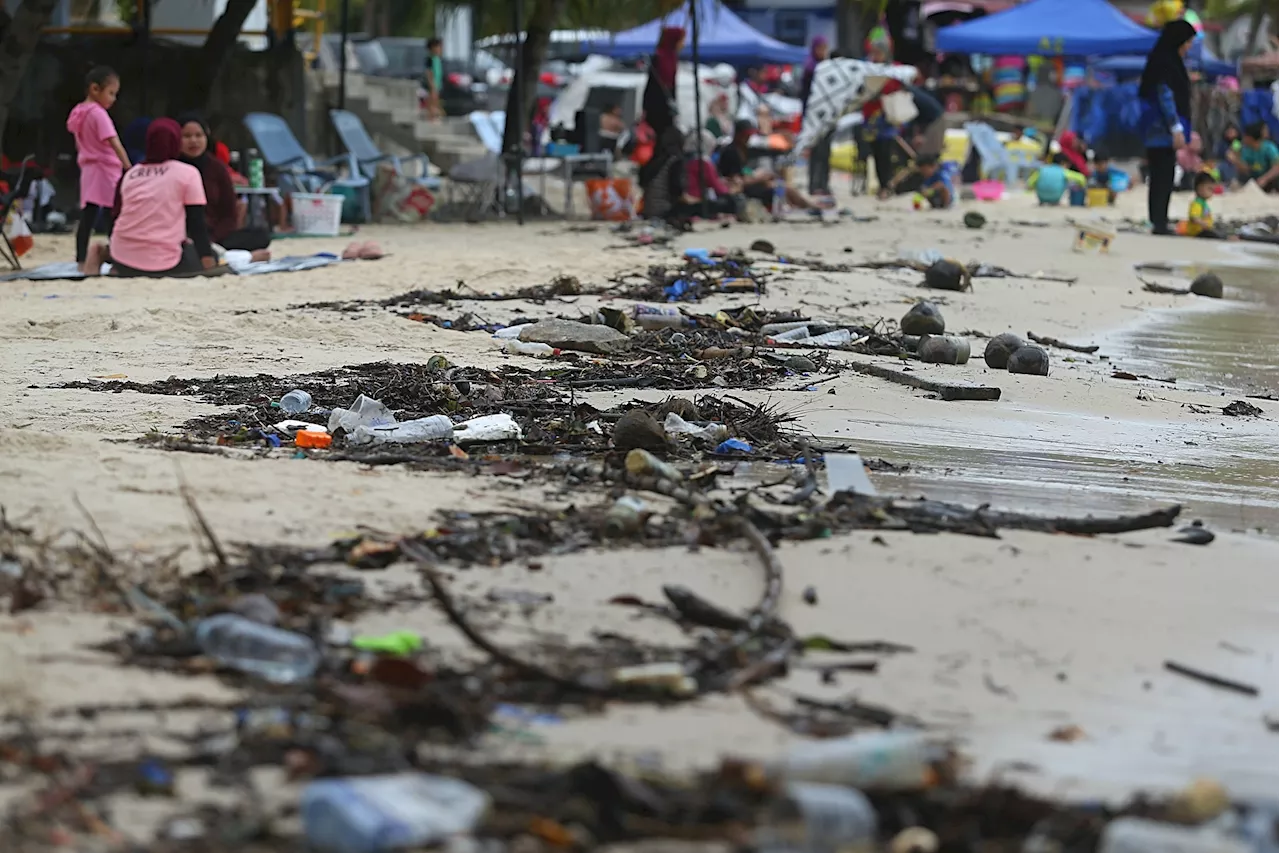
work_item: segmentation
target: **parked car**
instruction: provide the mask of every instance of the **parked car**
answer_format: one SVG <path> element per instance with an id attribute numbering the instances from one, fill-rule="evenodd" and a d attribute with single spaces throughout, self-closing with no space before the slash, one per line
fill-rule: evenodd
<path id="1" fill-rule="evenodd" d="M 488 108 L 489 95 L 487 82 L 478 79 L 466 61 L 445 58 L 443 62 L 444 79 L 441 95 L 442 105 L 447 115 L 465 115 L 474 110 Z M 427 52 L 425 39 L 386 36 L 363 44 L 374 44 L 381 55 L 381 61 L 375 63 L 377 70 L 365 72 L 373 75 L 422 80 L 427 64 Z"/>

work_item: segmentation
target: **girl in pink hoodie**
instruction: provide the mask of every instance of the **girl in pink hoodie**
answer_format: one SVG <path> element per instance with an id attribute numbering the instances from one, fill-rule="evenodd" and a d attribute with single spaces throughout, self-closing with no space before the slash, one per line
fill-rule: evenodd
<path id="1" fill-rule="evenodd" d="M 99 213 L 105 210 L 109 216 L 114 203 L 116 188 L 122 174 L 131 165 L 110 117 L 107 112 L 116 101 L 120 85 L 119 76 L 110 68 L 101 65 L 90 71 L 86 79 L 86 99 L 74 107 L 65 126 L 75 136 L 80 170 L 80 196 L 82 211 L 76 239 L 76 261 L 87 275 L 90 271 L 85 268 L 90 239 Z"/>

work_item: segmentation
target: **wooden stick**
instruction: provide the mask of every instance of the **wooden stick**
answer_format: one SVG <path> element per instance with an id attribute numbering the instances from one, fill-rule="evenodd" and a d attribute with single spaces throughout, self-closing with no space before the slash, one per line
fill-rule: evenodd
<path id="1" fill-rule="evenodd" d="M 1051 337 L 1042 337 L 1028 331 L 1027 336 L 1032 342 L 1043 345 L 1067 350 L 1077 352 L 1089 354 L 1096 352 L 1100 347 L 1097 345 L 1083 346 L 1067 343 Z"/>
<path id="2" fill-rule="evenodd" d="M 1260 691 L 1256 686 L 1218 676 L 1204 671 L 1195 669 L 1167 659 L 1164 664 L 1165 669 L 1212 686 L 1250 696 L 1258 696 Z"/>
<path id="3" fill-rule="evenodd" d="M 971 383 L 947 383 L 937 382 L 907 373 L 872 364 L 851 361 L 843 363 L 852 370 L 881 379 L 925 391 L 938 394 L 941 399 L 948 401 L 999 401 L 1002 391 L 997 387 L 976 385 Z"/>

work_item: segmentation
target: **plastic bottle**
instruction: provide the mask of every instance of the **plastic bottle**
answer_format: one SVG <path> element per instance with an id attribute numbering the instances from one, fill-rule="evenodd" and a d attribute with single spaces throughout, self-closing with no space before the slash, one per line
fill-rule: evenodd
<path id="1" fill-rule="evenodd" d="M 492 337 L 498 341 L 513 339 L 517 339 L 524 328 L 525 328 L 533 323 L 520 323 L 522 324 L 504 327 L 495 332 Z"/>
<path id="2" fill-rule="evenodd" d="M 1197 828 L 1132 817 L 1123 817 L 1110 822 L 1103 831 L 1098 848 L 1098 853 L 1188 853 L 1252 853 L 1251 846 L 1239 839 L 1229 837 L 1211 828 Z"/>
<path id="3" fill-rule="evenodd" d="M 647 451 L 637 448 L 629 451 L 625 459 L 626 470 L 633 475 L 652 475 L 662 479 L 681 481 L 683 477 L 679 470 L 657 458 Z"/>
<path id="4" fill-rule="evenodd" d="M 780 175 L 774 178 L 772 215 L 776 218 L 782 217 L 785 213 L 786 199 L 786 180 Z"/>
<path id="5" fill-rule="evenodd" d="M 433 845 L 452 836 L 471 832 L 489 808 L 490 800 L 486 793 L 461 780 L 412 772 L 390 775 L 320 779 L 309 784 L 302 794 L 300 809 L 305 837 L 310 847 L 328 853 L 379 853 L 386 850 Z"/>
<path id="6" fill-rule="evenodd" d="M 801 328 L 807 328 L 810 320 L 798 320 L 795 321 L 765 324 L 759 329 L 759 333 L 765 337 L 771 337 L 777 340 L 779 335 Z"/>
<path id="7" fill-rule="evenodd" d="M 810 337 L 810 331 L 807 323 L 793 326 L 787 330 L 767 336 L 772 340 L 779 342 L 792 342 L 806 339 Z"/>
<path id="8" fill-rule="evenodd" d="M 830 853 L 874 850 L 877 822 L 876 811 L 860 791 L 841 786 L 802 782 L 789 782 L 784 788 L 780 796 L 767 808 L 755 847 L 763 853 Z"/>
<path id="9" fill-rule="evenodd" d="M 934 765 L 947 757 L 947 751 L 922 731 L 878 731 L 858 734 L 844 738 L 798 743 L 774 767 L 774 773 L 787 780 L 817 782 L 848 786 L 864 790 L 920 790 L 936 782 L 936 771 Z"/>
<path id="10" fill-rule="evenodd" d="M 522 431 L 519 425 L 509 413 L 500 413 L 472 418 L 453 427 L 452 438 L 458 443 L 477 443 L 518 440 L 522 437 Z"/>
<path id="11" fill-rule="evenodd" d="M 312 397 L 308 392 L 296 389 L 289 392 L 282 397 L 279 402 L 279 407 L 286 413 L 292 415 L 299 414 L 307 411 L 311 408 L 312 402 Z"/>
<path id="12" fill-rule="evenodd" d="M 505 353 L 525 355 L 540 358 L 550 357 L 559 354 L 559 350 L 554 348 L 547 344 L 534 342 L 526 342 L 515 339 L 503 340 L 502 349 Z"/>
<path id="13" fill-rule="evenodd" d="M 667 328 L 679 328 L 689 325 L 690 321 L 678 308 L 666 306 L 650 306 L 637 304 L 632 309 L 634 321 L 640 328 L 648 330 L 657 330 Z"/>
<path id="14" fill-rule="evenodd" d="M 656 662 L 615 669 L 612 674 L 613 684 L 620 685 L 649 687 L 676 696 L 690 696 L 696 693 L 698 689 L 697 682 L 687 674 L 682 664 L 671 662 Z"/>
<path id="15" fill-rule="evenodd" d="M 259 151 L 255 148 L 250 148 L 247 153 L 248 155 L 248 172 L 249 184 L 251 188 L 260 189 L 265 186 L 265 174 L 264 163 Z"/>
<path id="16" fill-rule="evenodd" d="M 203 619 L 195 627 L 195 639 L 202 651 L 225 666 L 256 675 L 268 681 L 281 684 L 293 683 L 310 678 L 320 663 L 320 655 L 311 639 L 303 635 L 262 624 L 233 613 L 223 613 Z"/>
<path id="17" fill-rule="evenodd" d="M 395 443 L 420 443 L 447 439 L 452 440 L 454 433 L 454 423 L 447 415 L 434 415 L 429 417 L 382 426 L 371 427 L 362 425 L 355 428 L 351 436 L 351 442 L 357 445 Z"/>
<path id="18" fill-rule="evenodd" d="M 806 338 L 796 342 L 804 345 L 822 347 L 836 347 L 849 344 L 853 341 L 852 333 L 847 329 L 836 329 L 820 335 Z"/>
<path id="19" fill-rule="evenodd" d="M 625 535 L 634 533 L 639 531 L 649 510 L 645 502 L 640 498 L 629 495 L 623 495 L 617 499 L 606 515 L 605 520 L 606 531 L 614 535 Z"/>
<path id="20" fill-rule="evenodd" d="M 704 426 L 699 426 L 686 421 L 674 412 L 668 412 L 663 425 L 664 432 L 669 436 L 674 435 L 685 435 L 693 437 L 703 438 L 714 443 L 722 441 L 728 436 L 728 430 L 725 425 L 717 423 L 710 423 Z"/>

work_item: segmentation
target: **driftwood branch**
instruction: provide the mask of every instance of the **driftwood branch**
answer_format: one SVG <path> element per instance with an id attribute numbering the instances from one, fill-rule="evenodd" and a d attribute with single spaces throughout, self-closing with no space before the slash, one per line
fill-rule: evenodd
<path id="1" fill-rule="evenodd" d="M 852 361 L 845 361 L 844 365 L 856 372 L 939 395 L 942 400 L 951 401 L 995 401 L 1000 399 L 1001 391 L 998 387 L 976 385 L 971 383 L 950 383 L 938 382 L 908 373 L 887 368 L 878 365 Z"/>
<path id="2" fill-rule="evenodd" d="M 1096 345 L 1083 346 L 1067 343 L 1051 337 L 1042 337 L 1028 331 L 1027 335 L 1028 339 L 1035 343 L 1046 346 L 1077 352 L 1089 354 L 1096 352 L 1100 347 Z"/>

